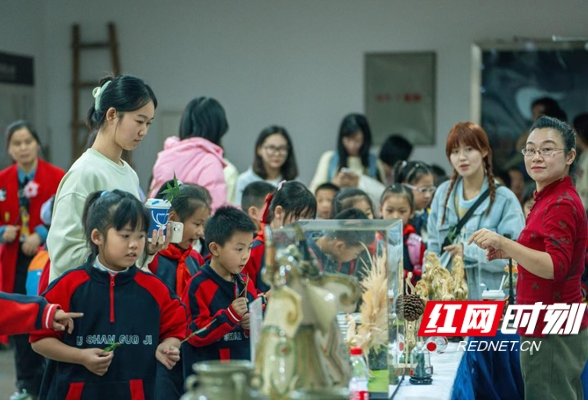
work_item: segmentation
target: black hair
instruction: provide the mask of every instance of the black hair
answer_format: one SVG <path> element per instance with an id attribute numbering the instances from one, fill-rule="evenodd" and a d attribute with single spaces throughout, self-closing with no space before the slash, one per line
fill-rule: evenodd
<path id="1" fill-rule="evenodd" d="M 82 219 L 85 235 L 93 257 L 97 256 L 99 252 L 98 246 L 92 242 L 91 234 L 94 229 L 97 229 L 99 233 L 106 237 L 107 232 L 111 227 L 118 231 L 122 230 L 129 223 L 132 230 L 139 229 L 146 233 L 149 227 L 149 218 L 147 210 L 137 198 L 128 192 L 116 189 L 112 191 L 97 191 L 90 194 L 87 198 L 84 207 Z"/>
<path id="2" fill-rule="evenodd" d="M 227 133 L 229 127 L 224 108 L 216 99 L 207 97 L 197 97 L 188 103 L 182 115 L 180 124 L 179 133 L 180 140 L 196 137 L 200 137 L 220 146 L 222 137 Z"/>
<path id="3" fill-rule="evenodd" d="M 336 230 L 327 232 L 327 238 L 341 240 L 344 242 L 346 247 L 352 247 L 359 246 L 363 243 L 367 246 L 373 242 L 374 238 L 374 231 L 358 230 Z M 365 220 L 369 218 L 365 213 L 358 209 L 350 208 L 335 215 L 334 220 Z"/>
<path id="4" fill-rule="evenodd" d="M 124 112 L 134 111 L 139 109 L 152 101 L 156 109 L 158 102 L 152 89 L 145 81 L 137 77 L 123 74 L 116 77 L 109 76 L 101 79 L 99 83 L 100 91 L 98 109 L 96 109 L 94 102 L 87 113 L 86 122 L 91 131 L 97 131 L 104 124 L 107 111 L 111 108 L 114 108 L 119 116 L 124 114 Z"/>
<path id="5" fill-rule="evenodd" d="M 567 123 L 552 117 L 545 116 L 541 116 L 534 122 L 530 129 L 530 133 L 531 132 L 536 129 L 541 129 L 548 128 L 553 129 L 559 132 L 562 138 L 564 146 L 564 150 L 566 155 L 572 150 L 576 149 L 576 133 Z"/>
<path id="6" fill-rule="evenodd" d="M 556 118 L 545 116 L 541 116 L 534 122 L 529 131 L 532 132 L 536 129 L 541 129 L 548 128 L 553 129 L 559 132 L 562 138 L 564 147 L 564 153 L 567 157 L 571 150 L 576 150 L 576 133 L 567 123 Z M 569 169 L 569 174 L 573 175 L 577 161 L 577 156 Z"/>
<path id="7" fill-rule="evenodd" d="M 269 126 L 260 133 L 257 139 L 254 149 L 254 160 L 252 166 L 252 171 L 263 179 L 267 179 L 268 175 L 265 169 L 262 158 L 258 155 L 258 151 L 262 146 L 265 140 L 270 136 L 275 134 L 279 134 L 283 136 L 287 143 L 287 150 L 288 152 L 284 163 L 281 168 L 281 174 L 283 179 L 288 181 L 296 179 L 298 176 L 298 169 L 293 146 L 291 138 L 285 128 L 280 126 Z"/>
<path id="8" fill-rule="evenodd" d="M 274 191 L 273 196 L 269 205 L 267 223 L 271 223 L 274 218 L 274 214 L 276 207 L 281 206 L 285 214 L 285 218 L 291 217 L 291 219 L 297 220 L 303 217 L 312 216 L 308 219 L 314 219 L 316 216 L 317 204 L 315 196 L 311 193 L 305 185 L 297 181 L 290 181 L 284 183 Z"/>
<path id="9" fill-rule="evenodd" d="M 536 185 L 530 184 L 532 185 L 525 185 L 525 190 L 524 188 L 523 194 L 521 198 L 521 206 L 524 207 L 525 203 L 530 200 L 534 198 L 534 194 L 536 189 Z"/>
<path id="10" fill-rule="evenodd" d="M 343 142 L 343 138 L 350 137 L 358 131 L 363 134 L 363 143 L 359 151 L 359 156 L 364 167 L 369 168 L 369 153 L 372 139 L 370 126 L 365 116 L 361 114 L 349 114 L 344 117 L 340 126 L 337 144 L 337 150 L 339 157 L 339 168 L 348 167 L 347 162 L 348 155 Z"/>
<path id="11" fill-rule="evenodd" d="M 353 209 L 355 204 L 360 201 L 367 201 L 369 204 L 373 215 L 375 216 L 374 206 L 369 196 L 363 191 L 357 188 L 342 188 L 337 194 L 333 200 L 333 209 L 332 214 L 334 218 L 342 212 L 349 209 Z"/>
<path id="12" fill-rule="evenodd" d="M 33 128 L 32 124 L 24 120 L 19 120 L 10 124 L 6 129 L 5 135 L 6 137 L 6 149 L 8 150 L 10 143 L 11 138 L 16 131 L 25 128 L 30 132 L 32 136 L 39 146 L 41 146 L 41 144 L 37 131 Z"/>
<path id="13" fill-rule="evenodd" d="M 210 205 L 212 204 L 212 198 L 208 189 L 200 185 L 193 183 L 180 183 L 178 180 L 180 187 L 184 185 L 188 185 L 196 190 L 198 190 L 207 203 Z M 155 195 L 154 198 L 167 200 L 169 195 L 162 193 L 168 188 L 168 184 L 173 187 L 174 185 L 174 180 L 170 179 L 162 184 Z"/>
<path id="14" fill-rule="evenodd" d="M 379 159 L 383 162 L 392 167 L 399 161 L 407 161 L 413 150 L 413 145 L 409 141 L 399 134 L 394 134 L 389 136 L 384 142 L 381 147 L 379 155 Z"/>
<path id="15" fill-rule="evenodd" d="M 583 113 L 576 116 L 573 121 L 573 126 L 578 136 L 582 138 L 587 144 L 588 142 L 588 113 Z"/>
<path id="16" fill-rule="evenodd" d="M 411 208 L 411 212 L 414 212 L 416 207 L 415 208 L 414 196 L 411 189 L 407 188 L 404 184 L 396 183 L 385 189 L 381 196 L 380 201 L 381 207 L 387 199 L 389 197 L 393 195 L 398 195 L 406 198 L 408 201 Z"/>
<path id="17" fill-rule="evenodd" d="M 401 183 L 414 184 L 419 181 L 422 177 L 426 175 L 430 175 L 434 177 L 433 172 L 430 167 L 426 164 L 420 161 L 402 161 L 397 163 L 394 167 L 394 182 Z"/>
<path id="18" fill-rule="evenodd" d="M 206 208 L 210 213 L 211 209 L 211 205 L 201 188 L 191 184 L 181 184 L 179 187 L 179 195 L 172 198 L 170 211 L 174 211 L 178 216 L 180 222 L 183 222 L 193 214 L 200 208 Z"/>
<path id="19" fill-rule="evenodd" d="M 256 226 L 248 215 L 242 211 L 232 206 L 224 206 L 217 209 L 213 216 L 209 218 L 205 225 L 204 236 L 206 239 L 206 247 L 208 248 L 211 243 L 216 243 L 220 246 L 224 246 L 225 243 L 230 240 L 233 235 L 237 232 L 251 233 L 253 239 L 253 235 L 256 231 Z"/>
<path id="20" fill-rule="evenodd" d="M 495 177 L 500 179 L 505 187 L 510 188 L 511 186 L 511 178 L 509 173 L 510 169 L 508 170 L 499 169 L 496 173 L 495 171 Z M 516 167 L 512 167 L 512 169 L 518 170 L 518 168 Z"/>
<path id="21" fill-rule="evenodd" d="M 437 188 L 438 187 L 444 182 L 449 179 L 445 170 L 445 169 L 440 166 L 436 164 L 430 164 L 429 167 L 434 177 L 434 184 Z"/>
<path id="22" fill-rule="evenodd" d="M 328 182 L 326 182 L 321 184 L 316 188 L 315 192 L 315 196 L 321 190 L 330 190 L 335 192 L 336 193 L 340 192 L 340 188 L 336 185 L 332 183 Z"/>
<path id="23" fill-rule="evenodd" d="M 241 207 L 244 212 L 247 212 L 250 207 L 253 206 L 261 209 L 263 206 L 267 195 L 274 192 L 276 188 L 275 186 L 265 181 L 256 181 L 248 184 L 244 189 L 242 194 Z"/>
<path id="24" fill-rule="evenodd" d="M 534 100 L 531 105 L 531 109 L 539 105 L 543 106 L 544 109 L 541 115 L 550 117 L 555 118 L 563 122 L 567 122 L 567 115 L 556 100 L 550 97 L 539 98 Z"/>

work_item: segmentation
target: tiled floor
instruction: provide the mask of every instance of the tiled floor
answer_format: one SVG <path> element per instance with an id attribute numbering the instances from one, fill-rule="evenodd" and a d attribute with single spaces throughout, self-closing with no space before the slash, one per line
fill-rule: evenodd
<path id="1" fill-rule="evenodd" d="M 15 381 L 13 358 L 13 353 L 9 350 L 0 351 L 0 400 L 8 400 L 15 391 L 14 381 Z"/>

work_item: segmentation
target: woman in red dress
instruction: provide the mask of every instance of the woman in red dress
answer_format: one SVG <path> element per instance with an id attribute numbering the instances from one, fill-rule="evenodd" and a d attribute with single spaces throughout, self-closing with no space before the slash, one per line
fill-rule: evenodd
<path id="1" fill-rule="evenodd" d="M 0 172 L 0 292 L 26 294 L 26 282 L 28 266 L 40 246 L 44 244 L 47 234 L 47 229 L 42 223 L 40 217 L 42 204 L 55 194 L 64 171 L 40 159 L 38 155 L 41 146 L 37 133 L 26 121 L 17 121 L 9 126 L 6 133 L 8 153 L 13 161 L 12 165 Z M 17 335 L 10 338 L 15 354 L 18 393 L 13 397 L 27 399 L 27 395 L 38 395 L 43 371 L 43 358 L 32 351 L 27 335 Z"/>

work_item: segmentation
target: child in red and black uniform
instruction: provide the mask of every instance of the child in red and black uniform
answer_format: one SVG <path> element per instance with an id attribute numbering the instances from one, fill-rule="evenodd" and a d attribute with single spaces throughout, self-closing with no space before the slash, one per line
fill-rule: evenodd
<path id="1" fill-rule="evenodd" d="M 179 195 L 172 198 L 169 220 L 183 223 L 183 235 L 180 243 L 171 243 L 167 249 L 158 252 L 149 266 L 150 271 L 159 277 L 177 294 L 181 296 L 187 284 L 205 262 L 204 258 L 193 248 L 193 244 L 204 236 L 204 227 L 206 220 L 210 217 L 211 207 L 201 189 L 192 184 L 180 184 L 179 189 Z"/>
<path id="2" fill-rule="evenodd" d="M 52 329 L 56 331 L 63 331 L 68 330 L 70 334 L 73 329 L 73 318 L 83 317 L 83 313 L 67 313 L 60 309 L 60 306 L 56 304 L 49 304 L 45 298 L 36 296 L 28 296 L 17 294 L 11 294 L 0 292 L 0 309 L 2 309 L 2 313 L 0 313 L 0 334 L 5 335 L 23 334 L 43 329 Z"/>
<path id="3" fill-rule="evenodd" d="M 267 292 L 270 288 L 261 278 L 262 270 L 264 266 L 265 246 L 265 237 L 264 230 L 265 224 L 269 224 L 272 229 L 277 229 L 285 225 L 293 223 L 301 219 L 314 219 L 316 215 L 317 203 L 315 197 L 302 183 L 295 181 L 290 181 L 286 182 L 281 182 L 273 194 L 266 196 L 266 203 L 261 222 L 261 228 L 255 238 L 251 251 L 251 255 L 243 272 L 249 276 L 258 292 Z"/>
<path id="4" fill-rule="evenodd" d="M 149 270 L 164 281 L 177 295 L 181 296 L 191 278 L 199 271 L 201 266 L 205 264 L 205 260 L 192 246 L 204 236 L 204 226 L 206 221 L 210 216 L 211 208 L 204 188 L 191 184 L 180 184 L 178 194 L 172 198 L 169 220 L 183 223 L 183 234 L 181 240 L 177 243 L 172 243 L 164 250 L 159 251 L 149 265 Z M 157 379 L 156 385 L 157 399 L 166 400 L 179 399 L 183 393 L 183 385 L 184 377 L 182 363 L 177 363 L 172 370 L 167 370 L 162 364 L 158 364 Z M 165 183 L 155 197 L 162 199 L 166 197 L 163 193 L 168 184 L 175 185 L 173 180 Z"/>
<path id="5" fill-rule="evenodd" d="M 248 333 L 250 322 L 247 304 L 257 297 L 253 283 L 242 271 L 249 258 L 255 226 L 247 214 L 233 207 L 220 207 L 207 222 L 205 228 L 205 238 L 212 257 L 192 279 L 182 297 L 183 302 L 189 307 L 191 321 L 188 326 L 188 334 L 201 330 L 201 332 L 191 337 L 182 347 L 182 356 L 185 375 L 191 374 L 191 364 L 198 361 L 242 359 L 247 361 L 250 357 L 250 347 Z"/>
<path id="6" fill-rule="evenodd" d="M 402 184 L 395 184 L 385 189 L 381 197 L 380 206 L 380 212 L 383 219 L 401 219 L 403 224 L 404 250 L 403 258 L 405 277 L 410 272 L 414 273 L 412 280 L 413 286 L 421 278 L 424 255 L 426 249 L 420 236 L 416 234 L 415 228 L 409 222 L 415 212 L 415 205 L 412 190 Z"/>
<path id="7" fill-rule="evenodd" d="M 66 312 L 71 309 L 83 312 L 85 316 L 76 324 L 72 333 L 43 331 L 30 335 L 34 350 L 50 359 L 43 381 L 40 397 L 44 399 L 154 399 L 156 367 L 158 361 L 171 369 L 180 359 L 179 344 L 184 337 L 187 319 L 186 310 L 176 295 L 158 278 L 137 268 L 135 263 L 145 250 L 149 217 L 143 205 L 131 193 L 115 190 L 111 192 L 94 192 L 87 199 L 83 212 L 84 231 L 92 252 L 86 264 L 63 275 L 51 283 L 44 295 L 49 302 L 60 304 Z M 113 351 L 104 351 L 111 343 L 120 343 L 113 358 Z"/>

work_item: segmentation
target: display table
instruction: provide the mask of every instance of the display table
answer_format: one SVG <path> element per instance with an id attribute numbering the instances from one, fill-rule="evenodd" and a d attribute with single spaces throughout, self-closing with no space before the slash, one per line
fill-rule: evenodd
<path id="1" fill-rule="evenodd" d="M 433 383 L 430 385 L 414 385 L 409 382 L 409 376 L 405 376 L 404 380 L 393 399 L 398 400 L 443 400 L 450 399 L 453 383 L 455 379 L 457 370 L 464 353 L 463 351 L 457 351 L 458 343 L 449 343 L 445 353 L 441 354 L 435 353 L 431 354 L 431 362 L 433 366 Z M 390 396 L 394 391 L 397 385 L 390 385 Z"/>
<path id="2" fill-rule="evenodd" d="M 490 350 L 484 351 L 468 351 L 464 352 L 458 368 L 453 386 L 452 400 L 467 400 L 472 399 L 499 400 L 507 398 L 514 400 L 524 399 L 524 390 L 520 366 L 520 351 L 501 352 Z M 498 331 L 496 337 L 470 338 L 468 340 L 476 340 L 499 341 L 503 340 L 519 342 L 519 336 L 515 334 L 506 335 Z M 588 400 L 588 364 L 581 376 L 584 392 L 584 399 Z"/>

